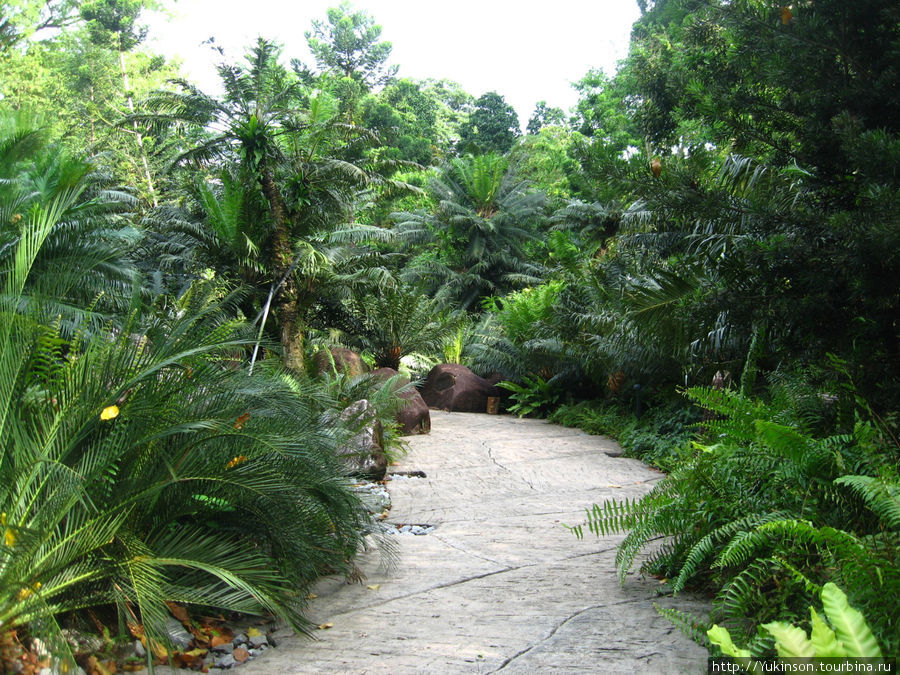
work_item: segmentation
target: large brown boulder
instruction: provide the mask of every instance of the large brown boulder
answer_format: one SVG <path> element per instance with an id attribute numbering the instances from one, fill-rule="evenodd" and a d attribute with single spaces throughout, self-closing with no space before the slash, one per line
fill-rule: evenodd
<path id="1" fill-rule="evenodd" d="M 383 448 L 383 431 L 381 423 L 377 418 L 375 408 L 369 401 L 362 399 L 351 404 L 340 413 L 340 419 L 352 429 L 359 430 L 339 448 L 338 453 L 344 463 L 346 475 L 379 480 L 384 478 L 387 468 L 387 457 Z"/>
<path id="2" fill-rule="evenodd" d="M 351 377 L 358 376 L 368 371 L 369 367 L 357 353 L 350 349 L 339 347 L 330 347 L 316 352 L 313 357 L 312 362 L 314 373 L 318 375 L 335 372 L 343 373 Z"/>
<path id="3" fill-rule="evenodd" d="M 407 401 L 407 405 L 398 411 L 395 418 L 401 428 L 401 435 L 415 435 L 429 433 L 431 426 L 429 409 L 416 387 L 410 387 L 408 378 L 402 377 L 396 381 L 396 389 L 403 389 L 397 394 Z M 396 370 L 389 368 L 381 368 L 373 371 L 373 377 L 385 381 L 399 374 Z"/>
<path id="4" fill-rule="evenodd" d="M 495 386 L 496 380 L 481 378 L 466 367 L 458 364 L 439 364 L 430 371 L 421 390 L 421 394 L 428 407 L 455 412 L 486 412 L 488 397 L 500 396 L 502 392 Z"/>

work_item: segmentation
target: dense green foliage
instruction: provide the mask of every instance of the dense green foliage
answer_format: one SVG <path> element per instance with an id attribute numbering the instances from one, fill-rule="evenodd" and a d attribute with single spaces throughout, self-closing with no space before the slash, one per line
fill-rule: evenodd
<path id="1" fill-rule="evenodd" d="M 596 505 L 587 525 L 598 533 L 628 532 L 617 561 L 623 575 L 651 539 L 665 542 L 642 566 L 678 590 L 695 588 L 715 596 L 713 618 L 754 655 L 772 652 L 772 636 L 752 633 L 762 623 L 796 645 L 807 628 L 828 635 L 808 610 L 835 583 L 863 615 L 886 654 L 900 649 L 894 599 L 900 589 L 897 416 L 900 388 L 897 319 L 900 315 L 898 15 L 889 0 L 797 2 L 787 7 L 758 0 L 658 0 L 641 4 L 628 55 L 614 75 L 591 70 L 574 85 L 581 99 L 569 114 L 540 100 L 523 136 L 517 113 L 497 91 L 475 96 L 451 81 L 399 79 L 376 19 L 344 2 L 305 33 L 317 68 L 283 60 L 280 46 L 260 38 L 242 61 L 220 63 L 221 94 L 207 95 L 145 46 L 141 15 L 152 1 L 11 0 L 0 15 L 0 502 L 0 649 L 14 632 L 46 636 L 62 658 L 70 655 L 58 629 L 86 607 L 104 607 L 159 639 L 167 601 L 280 615 L 300 626 L 304 585 L 325 570 L 352 572 L 352 557 L 369 525 L 342 476 L 335 452 L 347 435 L 335 413 L 361 397 L 373 400 L 395 450 L 396 386 L 333 372 L 312 380 L 305 372 L 314 348 L 341 345 L 358 349 L 371 365 L 416 371 L 443 358 L 505 379 L 507 409 L 614 436 L 631 455 L 669 472 L 642 501 Z M 237 547 L 237 525 L 253 546 Z"/>
<path id="2" fill-rule="evenodd" d="M 639 551 L 653 538 L 665 534 L 667 543 L 645 561 L 644 570 L 669 578 L 676 593 L 690 583 L 706 583 L 717 589 L 714 619 L 737 629 L 747 629 L 748 622 L 786 618 L 802 620 L 812 592 L 831 580 L 846 590 L 869 619 L 882 644 L 892 653 L 900 640 L 890 599 L 900 590 L 896 519 L 898 479 L 895 471 L 900 457 L 897 445 L 871 424 L 858 422 L 853 433 L 815 439 L 804 432 L 796 411 L 750 399 L 732 391 L 697 387 L 687 393 L 715 416 L 703 423 L 703 437 L 715 443 L 697 443 L 691 456 L 678 464 L 644 499 L 630 503 L 611 502 L 593 507 L 587 526 L 598 533 L 629 532 L 616 557 L 621 576 L 631 567 Z M 750 649 L 763 650 L 767 643 L 756 640 Z"/>

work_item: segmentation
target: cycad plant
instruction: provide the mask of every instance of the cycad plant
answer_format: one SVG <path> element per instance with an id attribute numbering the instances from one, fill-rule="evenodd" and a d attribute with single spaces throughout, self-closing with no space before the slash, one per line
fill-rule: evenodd
<path id="1" fill-rule="evenodd" d="M 432 182 L 431 189 L 439 205 L 435 213 L 418 212 L 394 214 L 396 234 L 409 245 L 409 250 L 418 255 L 407 269 L 408 278 L 427 284 L 430 292 L 453 307 L 472 309 L 485 297 L 502 294 L 540 281 L 542 269 L 528 254 L 528 245 L 539 240 L 538 227 L 544 220 L 545 197 L 509 171 L 505 158 L 490 154 L 458 158 L 445 168 L 441 177 Z"/>
<path id="2" fill-rule="evenodd" d="M 54 294 L 40 303 L 48 321 L 59 316 L 64 330 L 70 331 L 79 319 L 90 318 L 96 323 L 127 307 L 138 276 L 127 255 L 139 238 L 139 233 L 126 218 L 136 201 L 128 192 L 115 187 L 110 179 L 89 162 L 72 156 L 60 147 L 49 144 L 42 128 L 26 115 L 3 112 L 0 116 L 0 269 L 9 270 L 17 264 L 14 257 L 27 237 L 36 235 L 34 229 L 50 223 L 33 252 L 29 273 L 22 280 L 20 303 L 31 304 L 37 280 L 52 275 L 55 280 Z"/>
<path id="3" fill-rule="evenodd" d="M 349 305 L 354 328 L 347 338 L 349 344 L 373 355 L 376 367 L 399 369 L 402 357 L 415 353 L 430 356 L 440 355 L 445 344 L 452 340 L 463 319 L 460 315 L 441 310 L 439 303 L 414 289 L 397 286 L 363 296 L 357 296 Z"/>
<path id="4" fill-rule="evenodd" d="M 298 372 L 303 370 L 307 311 L 317 298 L 316 273 L 324 256 L 315 244 L 341 225 L 351 222 L 358 201 L 365 190 L 400 191 L 410 187 L 389 178 L 392 168 L 370 162 L 366 152 L 378 139 L 371 131 L 343 121 L 337 101 L 327 93 L 308 91 L 294 73 L 279 63 L 280 47 L 261 38 L 248 53 L 245 64 L 222 64 L 217 68 L 225 91 L 222 97 L 210 96 L 189 83 L 179 80 L 180 91 L 157 91 L 145 103 L 152 113 L 133 116 L 134 121 L 169 134 L 173 168 L 190 166 L 194 171 L 225 163 L 232 175 L 240 177 L 245 203 L 265 206 L 253 213 L 253 221 L 223 222 L 227 231 L 215 224 L 216 237 L 194 237 L 200 246 L 211 240 L 221 244 L 223 257 L 251 253 L 255 264 L 262 265 L 267 272 L 262 295 L 268 294 L 271 313 L 279 328 L 285 365 Z M 377 228 L 357 228 L 369 236 L 377 235 Z M 209 217 L 218 217 L 214 208 Z M 242 241 L 241 233 L 251 238 Z"/>
<path id="5" fill-rule="evenodd" d="M 206 301 L 182 308 L 181 320 L 127 321 L 121 335 L 60 343 L 52 328 L 23 326 L 27 319 L 16 319 L 6 335 L 2 360 L 3 420 L 0 503 L 4 519 L 4 543 L 0 572 L 4 628 L 25 627 L 52 641 L 54 653 L 66 654 L 54 624 L 60 612 L 115 602 L 125 624 L 155 640 L 163 640 L 166 600 L 255 613 L 270 611 L 301 628 L 302 587 L 324 571 L 345 569 L 360 541 L 365 516 L 341 476 L 334 449 L 340 438 L 320 427 L 317 412 L 284 381 L 260 371 L 251 378 L 235 364 L 252 338 L 239 324 L 222 321 L 223 307 Z"/>
<path id="6" fill-rule="evenodd" d="M 321 426 L 318 408 L 269 367 L 249 377 L 241 362 L 255 335 L 241 322 L 228 318 L 232 301 L 220 288 L 196 288 L 177 303 L 142 312 L 139 296 L 133 298 L 133 311 L 99 326 L 85 311 L 62 315 L 60 301 L 80 268 L 85 280 L 103 274 L 104 256 L 65 259 L 69 265 L 60 276 L 40 273 L 45 247 L 66 233 L 83 192 L 76 186 L 55 191 L 50 200 L 32 199 L 0 261 L 0 642 L 7 644 L 11 633 L 40 635 L 62 668 L 74 665 L 59 623 L 64 613 L 99 605 L 116 605 L 122 623 L 155 646 L 166 644 L 167 601 L 255 613 L 272 612 L 302 629 L 303 587 L 324 570 L 349 570 L 367 518 L 342 478 L 335 451 L 340 435 Z M 16 199 L 3 192 L 3 209 Z"/>

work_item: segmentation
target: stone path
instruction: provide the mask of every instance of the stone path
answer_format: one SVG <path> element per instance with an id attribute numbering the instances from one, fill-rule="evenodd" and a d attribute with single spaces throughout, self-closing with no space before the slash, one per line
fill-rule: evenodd
<path id="1" fill-rule="evenodd" d="M 312 673 L 659 673 L 706 672 L 706 653 L 655 612 L 653 602 L 703 613 L 704 605 L 686 598 L 656 598 L 657 581 L 633 576 L 620 588 L 614 568 L 615 549 L 622 537 L 576 539 L 563 525 L 583 522 L 585 507 L 605 499 L 631 497 L 647 492 L 661 475 L 635 460 L 614 457 L 619 451 L 614 441 L 538 421 L 499 416 L 433 412 L 431 435 L 410 438 L 410 451 L 392 471 L 423 471 L 427 477 L 391 481 L 392 508 L 389 523 L 436 525 L 431 534 L 390 536 L 399 558 L 387 569 L 378 550 L 362 554 L 359 564 L 367 579 L 353 586 L 335 578 L 321 581 L 309 612 L 316 624 L 334 624 L 330 629 L 316 631 L 318 640 L 292 636 L 237 671 L 241 675 Z"/>

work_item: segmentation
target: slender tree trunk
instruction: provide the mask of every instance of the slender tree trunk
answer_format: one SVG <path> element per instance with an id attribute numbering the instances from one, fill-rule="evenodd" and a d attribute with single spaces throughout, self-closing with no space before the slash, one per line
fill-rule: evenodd
<path id="1" fill-rule="evenodd" d="M 154 185 L 144 144 L 142 135 L 139 130 L 137 122 L 133 121 L 133 127 L 144 171 L 150 197 L 154 207 L 158 207 L 158 200 Z M 117 47 L 120 69 L 123 81 L 125 97 L 129 109 L 132 114 L 136 111 L 130 91 L 130 82 L 125 65 L 124 54 L 121 44 L 121 34 L 117 32 Z"/>
<path id="2" fill-rule="evenodd" d="M 90 99 L 92 107 L 90 118 L 90 144 L 92 157 L 96 152 L 95 120 L 93 109 L 95 106 L 95 93 L 94 86 L 91 84 L 90 91 Z"/>

